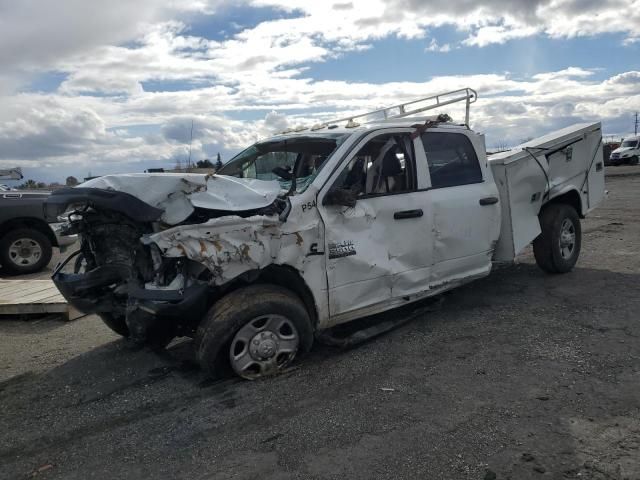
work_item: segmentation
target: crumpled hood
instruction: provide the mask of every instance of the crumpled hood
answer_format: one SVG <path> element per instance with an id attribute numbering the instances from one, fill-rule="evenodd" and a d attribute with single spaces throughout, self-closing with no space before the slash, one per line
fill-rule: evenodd
<path id="1" fill-rule="evenodd" d="M 150 205 L 163 210 L 162 220 L 169 225 L 174 225 L 184 221 L 196 208 L 237 212 L 257 209 L 267 207 L 275 201 L 281 190 L 279 182 L 275 180 L 270 181 L 240 178 L 222 175 L 155 173 L 135 173 L 103 176 L 83 183 L 78 187 L 118 191 L 130 194 Z"/>

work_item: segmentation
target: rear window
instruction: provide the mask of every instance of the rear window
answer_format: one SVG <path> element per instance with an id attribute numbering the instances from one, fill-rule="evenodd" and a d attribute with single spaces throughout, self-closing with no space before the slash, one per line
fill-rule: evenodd
<path id="1" fill-rule="evenodd" d="M 431 179 L 432 188 L 442 188 L 483 182 L 482 173 L 475 150 L 468 138 L 464 135 L 456 133 L 426 132 L 421 135 L 422 140 L 426 155 Z"/>

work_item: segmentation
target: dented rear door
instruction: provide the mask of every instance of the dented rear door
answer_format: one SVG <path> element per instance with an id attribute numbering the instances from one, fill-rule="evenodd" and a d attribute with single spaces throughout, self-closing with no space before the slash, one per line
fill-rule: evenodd
<path id="1" fill-rule="evenodd" d="M 437 288 L 450 282 L 487 274 L 491 268 L 491 259 L 499 233 L 501 213 L 499 201 L 499 194 L 484 154 L 484 142 L 480 142 L 480 137 L 469 138 L 464 133 L 440 131 L 428 131 L 421 135 L 429 171 L 430 182 L 429 201 L 433 210 L 432 236 L 434 242 L 431 284 L 432 288 Z"/>

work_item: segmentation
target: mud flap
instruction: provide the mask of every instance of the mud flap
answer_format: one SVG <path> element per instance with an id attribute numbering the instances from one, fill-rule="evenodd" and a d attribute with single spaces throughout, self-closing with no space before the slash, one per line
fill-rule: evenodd
<path id="1" fill-rule="evenodd" d="M 137 342 L 144 342 L 151 337 L 164 336 L 174 336 L 178 334 L 178 326 L 195 329 L 206 311 L 209 304 L 208 299 L 212 296 L 209 286 L 205 284 L 197 284 L 182 290 L 151 290 L 129 285 L 129 297 L 126 309 L 126 321 L 132 339 Z"/>

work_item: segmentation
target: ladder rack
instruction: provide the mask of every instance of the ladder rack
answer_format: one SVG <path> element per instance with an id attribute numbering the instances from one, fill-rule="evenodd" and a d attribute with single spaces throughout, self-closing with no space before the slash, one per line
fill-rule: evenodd
<path id="1" fill-rule="evenodd" d="M 4 169 L 0 169 L 0 180 L 21 180 L 23 177 L 22 172 L 20 167 L 15 167 L 17 168 Z"/>
<path id="2" fill-rule="evenodd" d="M 360 125 L 354 120 L 378 114 L 382 114 L 385 120 L 405 117 L 451 104 L 466 101 L 466 107 L 465 124 L 469 127 L 470 104 L 475 102 L 478 97 L 477 92 L 470 88 L 464 88 L 432 96 L 422 98 L 408 102 L 364 113 L 325 122 L 315 125 L 310 129 L 317 130 L 332 125 L 344 122 L 347 122 L 346 128 L 352 128 Z M 424 102 L 431 102 L 427 105 L 408 110 L 406 108 Z M 397 113 L 392 112 L 397 109 Z"/>

